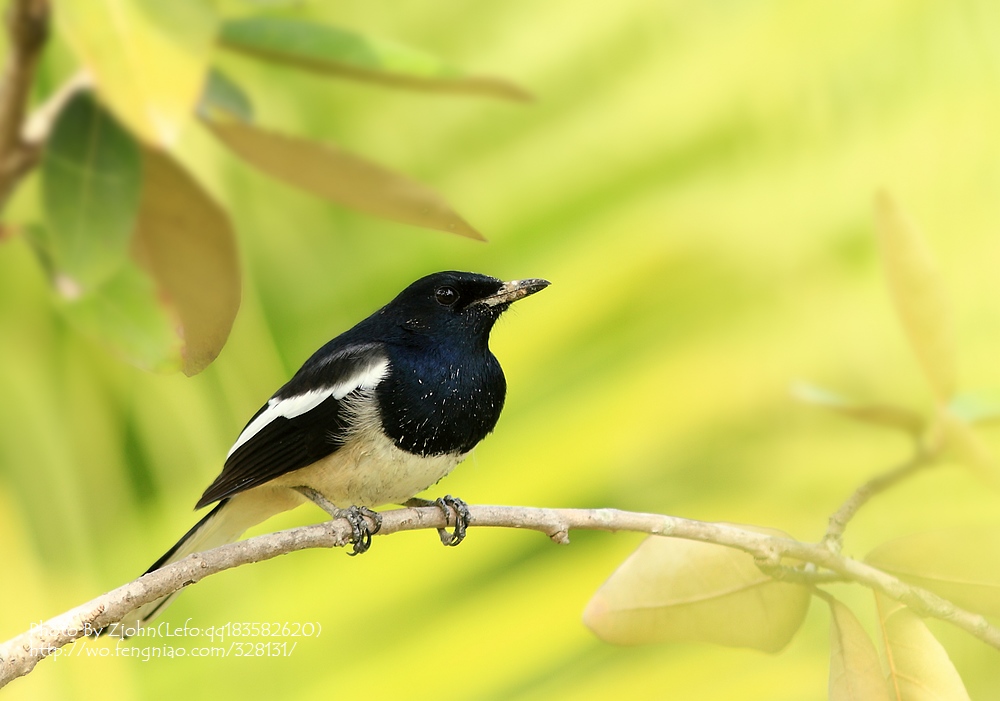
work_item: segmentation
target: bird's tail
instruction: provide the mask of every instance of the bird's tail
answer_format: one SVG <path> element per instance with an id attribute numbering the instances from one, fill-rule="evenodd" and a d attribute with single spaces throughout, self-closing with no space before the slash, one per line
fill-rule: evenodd
<path id="1" fill-rule="evenodd" d="M 192 553 L 201 552 L 238 540 L 246 530 L 274 515 L 297 505 L 298 501 L 262 494 L 257 489 L 222 500 L 143 574 L 147 574 L 179 560 Z M 180 592 L 178 591 L 143 606 L 130 613 L 118 624 L 106 628 L 103 632 L 111 636 L 125 638 L 135 634 L 139 628 L 148 624 L 166 608 Z"/>

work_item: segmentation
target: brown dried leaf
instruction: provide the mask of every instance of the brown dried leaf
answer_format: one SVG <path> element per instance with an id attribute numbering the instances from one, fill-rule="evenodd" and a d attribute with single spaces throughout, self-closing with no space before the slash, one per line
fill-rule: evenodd
<path id="1" fill-rule="evenodd" d="M 164 153 L 146 149 L 144 155 L 145 178 L 132 254 L 153 276 L 161 293 L 175 309 L 180 322 L 179 332 L 184 342 L 183 371 L 188 375 L 197 374 L 212 362 L 225 344 L 239 306 L 241 290 L 240 271 L 234 233 L 227 214 L 178 163 Z"/>
<path id="2" fill-rule="evenodd" d="M 437 192 L 413 180 L 332 145 L 314 142 L 268 131 L 242 121 L 226 119 L 218 115 L 206 121 L 214 135 L 243 160 L 264 172 L 295 187 L 357 210 L 402 223 L 448 232 L 479 240 L 486 239 L 452 209 Z"/>

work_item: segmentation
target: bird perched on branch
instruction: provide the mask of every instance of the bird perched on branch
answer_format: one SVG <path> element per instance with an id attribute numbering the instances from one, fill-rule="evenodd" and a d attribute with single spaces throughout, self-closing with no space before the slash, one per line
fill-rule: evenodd
<path id="1" fill-rule="evenodd" d="M 221 473 L 202 495 L 195 508 L 219 503 L 148 570 L 154 571 L 187 555 L 235 541 L 249 528 L 278 513 L 312 500 L 333 517 L 349 519 L 353 530 L 354 555 L 367 550 L 381 520 L 371 507 L 386 504 L 429 505 L 455 510 L 456 524 L 453 533 L 440 532 L 445 545 L 456 545 L 463 539 L 468 519 L 465 503 L 449 496 L 430 503 L 413 497 L 445 477 L 496 425 L 504 402 L 507 385 L 499 363 L 488 347 L 489 334 L 497 319 L 512 303 L 545 288 L 549 283 L 538 278 L 504 282 L 484 275 L 451 271 L 431 274 L 412 283 L 387 305 L 319 349 L 251 418 L 230 449 Z M 140 608 L 109 633 L 127 635 L 156 616 L 176 594 Z"/>

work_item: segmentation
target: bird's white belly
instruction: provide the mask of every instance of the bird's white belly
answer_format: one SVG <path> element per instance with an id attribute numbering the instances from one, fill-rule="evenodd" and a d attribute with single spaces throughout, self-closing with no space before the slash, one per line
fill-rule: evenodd
<path id="1" fill-rule="evenodd" d="M 375 426 L 370 425 L 356 433 L 337 451 L 309 466 L 290 472 L 275 479 L 268 485 L 289 487 L 306 486 L 319 492 L 336 505 L 343 508 L 353 505 L 374 507 L 385 504 L 404 502 L 442 479 L 464 458 L 466 454 L 447 454 L 423 457 L 401 450 Z"/>

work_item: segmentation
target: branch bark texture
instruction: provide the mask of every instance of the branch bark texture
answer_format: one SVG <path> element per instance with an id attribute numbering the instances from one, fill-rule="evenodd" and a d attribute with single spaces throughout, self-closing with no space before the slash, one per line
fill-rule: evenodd
<path id="1" fill-rule="evenodd" d="M 767 535 L 727 524 L 705 522 L 664 515 L 604 509 L 554 509 L 479 505 L 470 507 L 470 526 L 529 529 L 542 532 L 558 543 L 568 543 L 568 533 L 574 529 L 636 532 L 688 539 L 731 547 L 750 554 L 765 569 L 778 567 L 786 557 L 809 563 L 845 581 L 856 582 L 903 603 L 921 615 L 946 621 L 1000 650 L 1000 631 L 982 616 L 960 608 L 929 591 L 908 584 L 880 570 L 832 551 L 823 543 L 809 543 Z M 136 608 L 224 570 L 308 548 L 339 547 L 348 544 L 351 530 L 346 520 L 339 520 L 262 535 L 191 556 L 119 587 L 0 644 L 0 687 L 30 672 L 41 659 L 92 631 L 115 623 Z M 411 530 L 448 527 L 447 519 L 437 507 L 398 509 L 384 512 L 380 536 Z"/>
<path id="2" fill-rule="evenodd" d="M 27 141 L 22 134 L 36 67 L 49 30 L 49 0 L 13 0 L 7 8 L 6 22 L 9 39 L 9 53 L 0 80 L 0 210 L 2 208 L 19 182 L 38 162 L 40 151 L 39 144 Z"/>

